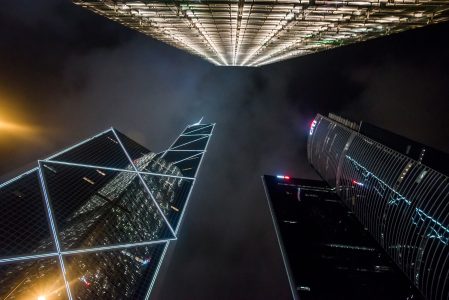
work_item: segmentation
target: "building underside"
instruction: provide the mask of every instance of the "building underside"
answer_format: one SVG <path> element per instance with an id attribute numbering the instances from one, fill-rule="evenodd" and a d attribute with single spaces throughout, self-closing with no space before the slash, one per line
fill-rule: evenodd
<path id="1" fill-rule="evenodd" d="M 172 1 L 125 1 L 103 0 L 73 0 L 79 5 L 152 37 L 201 57 L 216 65 L 231 66 L 260 66 L 341 46 L 449 20 L 449 0 L 356 0 L 352 1 L 292 0 L 270 0 Z"/>

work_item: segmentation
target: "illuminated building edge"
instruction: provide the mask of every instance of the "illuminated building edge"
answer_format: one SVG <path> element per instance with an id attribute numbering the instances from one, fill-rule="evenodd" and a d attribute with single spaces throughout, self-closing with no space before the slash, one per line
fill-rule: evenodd
<path id="1" fill-rule="evenodd" d="M 43 278 L 55 277 L 54 282 L 63 285 L 47 295 L 41 293 L 31 296 L 38 299 L 67 299 L 80 298 L 80 294 L 72 295 L 75 288 L 73 277 L 68 280 L 67 275 L 74 276 L 73 267 L 80 267 L 94 263 L 94 269 L 105 269 L 114 253 L 120 253 L 121 257 L 115 256 L 114 260 L 124 268 L 130 267 L 130 260 L 139 262 L 143 267 L 153 259 L 144 255 L 154 254 L 155 269 L 151 273 L 139 271 L 131 276 L 131 284 L 144 281 L 139 274 L 150 274 L 149 283 L 144 295 L 139 293 L 141 299 L 148 299 L 170 241 L 176 239 L 194 184 L 215 124 L 206 124 L 196 123 L 188 126 L 162 156 L 149 152 L 141 153 L 140 157 L 132 159 L 127 148 L 116 130 L 112 128 L 39 162 L 38 167 L 24 173 L 0 185 L 1 201 L 7 201 L 4 191 L 11 185 L 36 175 L 39 183 L 51 232 L 51 239 L 41 240 L 29 254 L 0 256 L 0 273 L 5 270 L 0 281 L 0 296 L 15 297 L 26 294 L 29 298 L 28 290 L 36 290 L 35 283 Z M 64 168 L 75 168 L 92 172 L 96 171 L 99 177 L 110 176 L 108 180 L 77 209 L 61 222 L 60 217 L 55 216 L 54 207 L 49 196 L 48 184 L 54 189 L 54 183 L 47 182 L 52 179 L 48 174 L 60 172 L 64 178 Z M 106 136 L 116 138 L 115 143 L 119 145 L 128 160 L 127 166 L 123 168 L 111 167 L 57 160 L 63 155 Z M 129 208 L 135 201 L 142 209 L 135 207 L 133 218 L 141 217 L 142 222 L 138 220 L 132 226 L 142 227 L 141 234 L 152 234 L 154 238 L 139 241 L 132 237 L 133 231 L 124 227 L 103 237 L 97 226 L 106 226 L 112 220 L 120 221 L 127 215 L 122 213 L 94 212 L 100 198 L 110 197 L 115 203 L 113 207 L 120 207 L 120 201 L 126 201 Z M 181 207 L 170 206 L 179 216 L 168 220 L 167 208 L 161 206 L 169 202 L 167 197 L 181 197 Z M 75 280 L 90 288 L 94 287 L 96 283 L 89 280 L 104 277 L 87 273 Z M 6 284 L 14 282 L 14 277 L 18 277 L 28 268 L 27 277 L 14 287 L 10 288 Z M 150 220 L 148 213 L 158 214 L 151 206 L 157 209 L 160 221 Z M 109 276 L 118 276 L 123 270 L 111 268 Z M 96 183 L 85 175 L 81 180 L 89 186 Z M 171 232 L 171 236 L 163 237 L 160 232 L 164 226 Z M 187 170 L 193 169 L 195 172 L 183 177 L 182 166 Z M 184 196 L 178 196 L 176 188 L 184 186 Z M 131 297 L 126 290 L 115 298 Z M 39 266 L 40 271 L 34 275 L 30 270 L 34 266 Z M 25 195 L 18 191 L 13 191 L 19 198 Z M 168 161 L 161 158 L 166 155 L 173 155 Z M 122 289 L 132 288 L 127 281 Z M 198 145 L 197 140 L 204 140 L 201 149 Z M 48 252 L 52 243 L 56 250 Z M 187 138 L 192 142 L 179 142 Z M 127 194 L 135 198 L 126 200 Z M 117 242 L 132 238 L 129 242 Z M 68 270 L 66 261 L 71 261 Z M 61 271 L 56 271 L 55 266 L 59 266 Z M 144 210 L 142 204 L 149 208 Z M 151 190 L 158 192 L 154 195 Z M 83 222 L 76 221 L 77 217 Z M 104 267 L 98 266 L 104 263 Z"/>
<path id="2" fill-rule="evenodd" d="M 449 251 L 448 247 L 449 231 L 449 181 L 447 176 L 421 163 L 422 156 L 417 160 L 390 148 L 349 127 L 358 128 L 352 124 L 343 125 L 342 120 L 336 121 L 318 114 L 311 128 L 307 146 L 308 160 L 321 176 L 330 186 L 335 188 L 339 196 L 402 270 L 422 293 L 429 299 L 449 299 Z"/>

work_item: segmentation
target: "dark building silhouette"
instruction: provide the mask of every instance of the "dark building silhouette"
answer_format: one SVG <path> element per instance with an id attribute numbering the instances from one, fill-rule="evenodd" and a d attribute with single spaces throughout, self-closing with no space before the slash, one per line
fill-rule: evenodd
<path id="1" fill-rule="evenodd" d="M 0 213 L 0 299 L 148 299 L 158 271 L 170 241 L 175 240 L 201 162 L 215 124 L 195 124 L 187 127 L 168 150 L 155 154 L 114 129 L 110 129 L 48 158 L 39 162 L 37 168 L 0 185 L 0 202 L 3 208 Z"/>
<path id="2" fill-rule="evenodd" d="M 310 300 L 339 299 L 392 299 L 423 299 L 419 292 L 407 278 L 395 265 L 389 257 L 342 202 L 335 191 L 323 181 L 271 176 L 265 175 L 263 179 L 271 212 L 292 292 L 293 299 Z"/>
<path id="3" fill-rule="evenodd" d="M 264 180 L 275 224 L 295 297 L 299 294 L 301 299 L 413 299 L 421 298 L 443 300 L 449 299 L 449 182 L 448 178 L 449 164 L 448 155 L 432 148 L 365 122 L 357 123 L 330 113 L 328 118 L 318 114 L 311 124 L 308 142 L 308 160 L 324 181 L 314 181 L 265 176 Z"/>

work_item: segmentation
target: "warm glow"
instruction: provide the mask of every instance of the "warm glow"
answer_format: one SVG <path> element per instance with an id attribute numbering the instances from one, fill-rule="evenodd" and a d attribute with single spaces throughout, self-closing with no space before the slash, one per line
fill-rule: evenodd
<path id="1" fill-rule="evenodd" d="M 3 131 L 7 131 L 12 133 L 14 132 L 19 133 L 23 133 L 32 131 L 32 128 L 28 126 L 23 125 L 3 120 L 0 119 L 0 132 Z"/>
<path id="2" fill-rule="evenodd" d="M 42 295 L 41 295 L 37 297 L 37 300 L 46 300 L 46 297 Z"/>
<path id="3" fill-rule="evenodd" d="M 10 142 L 12 138 L 16 138 L 30 140 L 36 140 L 39 129 L 35 126 L 30 125 L 28 121 L 29 117 L 24 107 L 21 107 L 8 97 L 6 97 L 8 101 L 0 101 L 0 142 Z M 4 100 L 5 97 L 0 94 L 0 100 Z"/>

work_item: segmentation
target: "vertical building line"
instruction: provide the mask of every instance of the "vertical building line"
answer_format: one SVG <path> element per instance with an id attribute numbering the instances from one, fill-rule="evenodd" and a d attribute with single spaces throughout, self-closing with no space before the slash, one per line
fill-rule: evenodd
<path id="1" fill-rule="evenodd" d="M 200 168 L 207 149 L 209 144 L 210 139 L 212 135 L 215 125 L 214 123 L 212 126 L 212 128 L 204 149 L 205 150 L 202 154 L 200 161 L 194 175 L 194 178 L 185 203 L 184 208 L 181 213 L 181 215 L 176 228 L 175 231 L 177 235 L 180 226 L 183 219 L 184 214 L 187 208 L 189 200 L 195 184 L 198 172 Z"/>
<path id="2" fill-rule="evenodd" d="M 289 267 L 289 264 L 285 249 L 281 240 L 281 236 L 279 228 L 277 223 L 275 214 L 270 202 L 271 202 L 269 194 L 267 190 L 266 182 L 265 181 L 263 176 L 261 177 L 266 197 L 270 213 L 273 223 L 278 244 L 280 248 L 282 258 L 286 272 L 293 299 L 295 300 L 299 300 L 297 296 L 296 287 L 294 283 L 294 281 L 292 277 L 292 273 Z"/>
<path id="3" fill-rule="evenodd" d="M 145 190 L 149 193 L 150 197 L 156 206 L 157 209 L 161 215 L 172 234 L 173 234 L 174 238 L 176 238 L 176 234 L 166 217 L 156 200 L 153 195 L 149 188 L 143 179 L 139 171 L 135 165 L 132 160 L 122 143 L 115 131 L 113 128 L 112 131 L 116 138 L 118 142 L 128 159 L 131 165 L 136 172 L 136 173 L 144 187 Z"/>
<path id="4" fill-rule="evenodd" d="M 65 284 L 69 300 L 73 300 L 71 293 L 69 284 L 66 277 L 66 271 L 63 259 L 61 252 L 61 249 L 58 237 L 58 233 L 56 225 L 48 194 L 46 182 L 43 174 L 42 167 L 42 162 L 38 161 L 39 166 L 38 169 L 39 175 L 39 179 L 46 206 L 49 221 L 54 241 L 58 255 L 60 265 L 63 279 Z"/>

